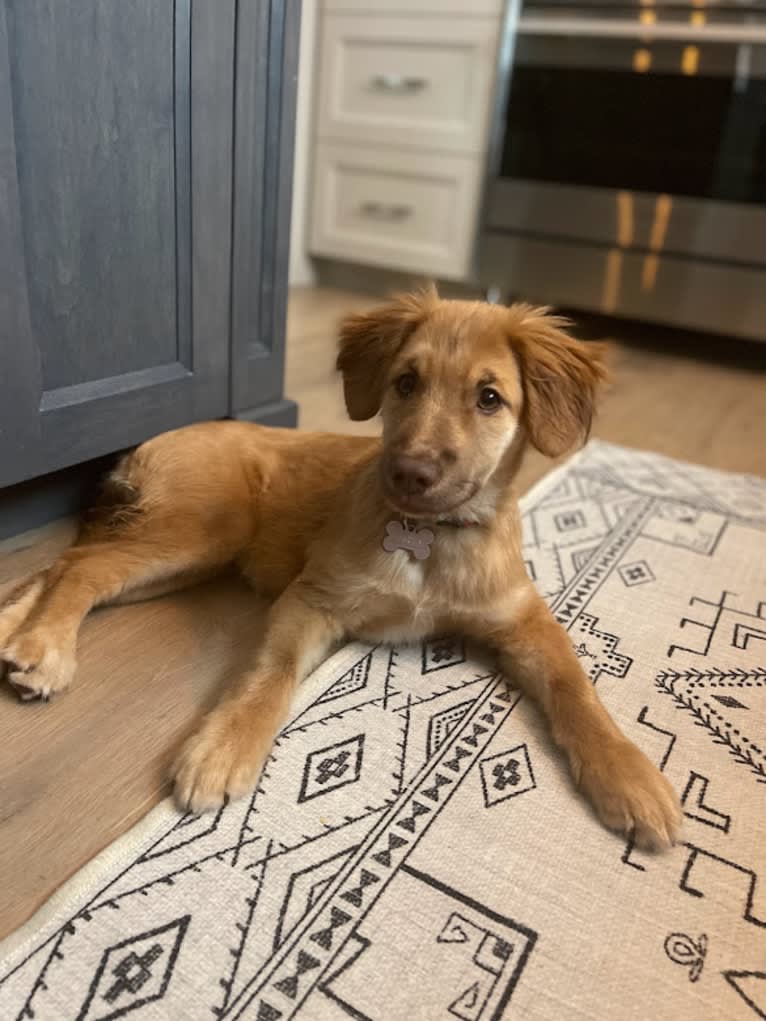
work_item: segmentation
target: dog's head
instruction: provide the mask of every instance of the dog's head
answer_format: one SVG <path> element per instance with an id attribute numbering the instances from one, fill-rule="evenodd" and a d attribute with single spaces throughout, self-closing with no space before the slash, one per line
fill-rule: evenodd
<path id="1" fill-rule="evenodd" d="M 363 420 L 382 412 L 384 448 L 382 462 L 383 483 L 388 501 L 400 512 L 414 517 L 438 515 L 453 511 L 477 495 L 492 479 L 497 479 L 527 439 L 545 455 L 556 456 L 584 441 L 589 432 L 598 385 L 605 377 L 603 345 L 579 343 L 564 332 L 565 321 L 542 309 L 519 303 L 508 308 L 479 302 L 441 300 L 433 287 L 417 294 L 401 296 L 370 312 L 345 318 L 341 326 L 337 366 L 343 375 L 346 404 L 351 419 Z"/>

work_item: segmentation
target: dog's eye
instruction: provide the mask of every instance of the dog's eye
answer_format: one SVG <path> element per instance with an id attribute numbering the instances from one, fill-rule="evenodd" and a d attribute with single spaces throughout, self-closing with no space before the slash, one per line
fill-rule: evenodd
<path id="1" fill-rule="evenodd" d="M 478 408 L 486 413 L 492 413 L 499 409 L 503 401 L 497 391 L 490 387 L 483 387 L 479 393 L 477 404 Z"/>
<path id="2" fill-rule="evenodd" d="M 395 387 L 399 395 L 403 397 L 409 397 L 414 391 L 417 384 L 417 378 L 414 372 L 409 372 L 399 376 L 395 382 Z"/>

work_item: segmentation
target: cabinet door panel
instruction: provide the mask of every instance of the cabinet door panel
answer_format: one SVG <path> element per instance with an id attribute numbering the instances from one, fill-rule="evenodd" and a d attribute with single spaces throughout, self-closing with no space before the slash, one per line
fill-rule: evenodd
<path id="1" fill-rule="evenodd" d="M 172 67 L 163 66 L 173 50 L 174 19 L 188 32 L 188 10 L 175 19 L 172 4 L 134 4 L 44 3 L 13 0 L 8 22 L 23 238 L 33 333 L 39 340 L 43 389 L 47 395 L 77 384 L 114 377 L 177 360 L 178 344 L 175 294 L 188 307 L 189 293 L 177 294 L 175 223 L 189 221 L 189 193 L 176 192 L 173 153 L 189 154 L 189 101 L 175 103 Z M 56 32 L 62 7 L 66 12 L 66 46 Z M 124 53 L 133 66 L 127 71 L 115 64 L 115 55 Z M 189 260 L 188 237 L 178 260 Z M 131 39 L 141 39 L 141 47 L 132 47 Z"/>
<path id="2" fill-rule="evenodd" d="M 228 335 L 234 20 L 235 0 L 191 4 L 189 0 L 12 0 L 0 9 L 0 82 L 5 75 L 10 89 L 0 89 L 0 118 L 4 118 L 0 155 L 0 231 L 16 241 L 4 244 L 8 278 L 14 282 L 13 310 L 0 308 L 2 339 L 0 398 L 15 390 L 14 431 L 0 432 L 0 484 L 6 484 L 135 443 L 151 434 L 201 418 L 225 414 L 228 407 Z"/>
<path id="3" fill-rule="evenodd" d="M 232 410 L 236 415 L 281 400 L 283 389 L 287 275 L 292 187 L 293 147 L 300 12 L 300 0 L 239 0 L 237 22 L 236 141 L 234 159 L 234 207 L 232 309 Z"/>
<path id="4" fill-rule="evenodd" d="M 3 50 L 3 8 L 0 4 L 0 485 L 7 459 L 21 465 L 36 461 L 39 447 L 39 426 L 35 401 L 39 399 L 39 364 L 37 354 L 32 342 L 23 262 L 19 256 L 22 249 L 22 225 L 20 220 L 16 169 L 16 152 L 13 136 L 10 67 Z"/>

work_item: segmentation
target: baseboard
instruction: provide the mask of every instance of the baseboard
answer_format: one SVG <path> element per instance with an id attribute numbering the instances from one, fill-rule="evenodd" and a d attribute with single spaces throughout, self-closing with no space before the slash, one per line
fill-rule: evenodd
<path id="1" fill-rule="evenodd" d="M 317 284 L 362 293 L 380 296 L 386 296 L 396 291 L 409 291 L 421 286 L 430 279 L 423 276 L 325 258 L 315 258 L 316 280 Z M 481 290 L 474 284 L 452 281 L 436 280 L 439 291 L 443 297 L 469 300 L 483 297 Z"/>
<path id="2" fill-rule="evenodd" d="M 0 490 L 0 540 L 40 527 L 62 517 L 78 514 L 92 497 L 100 479 L 111 468 L 119 454 L 99 458 L 11 486 Z"/>
<path id="3" fill-rule="evenodd" d="M 93 497 L 100 479 L 109 471 L 122 452 L 118 452 L 34 479 L 0 489 L 0 540 L 40 527 L 60 518 L 80 513 Z M 283 400 L 236 413 L 234 418 L 272 426 L 295 427 L 298 419 L 298 405 L 290 400 Z"/>

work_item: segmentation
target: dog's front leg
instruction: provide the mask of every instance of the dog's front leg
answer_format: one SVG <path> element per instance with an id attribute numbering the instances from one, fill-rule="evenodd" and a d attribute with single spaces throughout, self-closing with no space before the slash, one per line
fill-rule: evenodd
<path id="1" fill-rule="evenodd" d="M 268 618 L 265 642 L 251 670 L 244 674 L 203 722 L 199 730 L 184 744 L 174 769 L 176 799 L 180 806 L 196 813 L 220 806 L 226 796 L 237 797 L 253 788 L 272 747 L 275 738 L 287 717 L 296 687 L 309 671 L 322 660 L 330 648 L 342 635 L 342 628 L 332 615 L 323 609 L 315 594 L 297 580 L 283 594 L 272 607 Z"/>
<path id="2" fill-rule="evenodd" d="M 669 782 L 639 749 L 623 735 L 600 701 L 593 685 L 581 668 L 567 633 L 556 621 L 541 598 L 531 592 L 524 608 L 512 624 L 485 634 L 500 653 L 501 665 L 509 680 L 535 699 L 545 714 L 554 740 L 566 753 L 574 780 L 589 800 L 602 822 L 612 829 L 633 835 L 638 846 L 657 850 L 676 842 L 681 824 L 681 813 L 677 797 Z"/>

